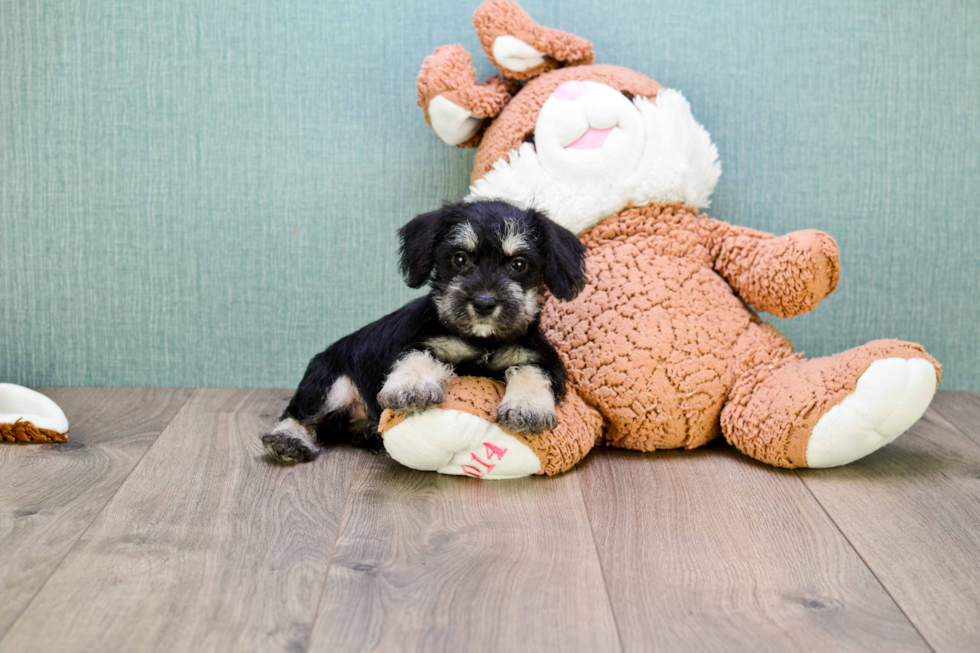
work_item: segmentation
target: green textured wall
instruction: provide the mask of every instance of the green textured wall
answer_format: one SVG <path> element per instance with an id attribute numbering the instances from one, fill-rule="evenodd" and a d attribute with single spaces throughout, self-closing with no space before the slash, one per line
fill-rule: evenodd
<path id="1" fill-rule="evenodd" d="M 490 73 L 469 22 L 477 0 L 314 2 L 184 0 L 0 1 L 0 379 L 27 384 L 238 386 L 293 386 L 310 356 L 336 338 L 414 296 L 396 274 L 394 230 L 411 216 L 464 193 L 473 154 L 438 144 L 414 103 L 414 80 L 422 59 L 438 45 L 461 42 L 471 51 L 481 73 Z M 980 226 L 980 3 L 964 0 L 918 2 L 825 0 L 820 2 L 681 0 L 524 0 L 527 10 L 541 22 L 584 35 L 596 45 L 597 61 L 633 67 L 684 93 L 718 145 L 725 169 L 710 214 L 728 221 L 779 233 L 812 226 L 838 239 L 843 266 L 841 287 L 815 313 L 779 324 L 808 355 L 825 355 L 877 337 L 897 337 L 922 342 L 944 365 L 944 388 L 980 390 L 980 264 Z"/>

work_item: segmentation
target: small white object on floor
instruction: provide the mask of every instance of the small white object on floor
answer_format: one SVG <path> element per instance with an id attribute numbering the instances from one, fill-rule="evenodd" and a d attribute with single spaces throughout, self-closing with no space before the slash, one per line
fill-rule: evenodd
<path id="1" fill-rule="evenodd" d="M 24 422 L 29 422 L 39 429 L 65 433 L 69 430 L 69 424 L 67 418 L 61 408 L 50 398 L 36 391 L 16 384 L 0 383 L 0 424 L 13 424 L 19 421 Z"/>

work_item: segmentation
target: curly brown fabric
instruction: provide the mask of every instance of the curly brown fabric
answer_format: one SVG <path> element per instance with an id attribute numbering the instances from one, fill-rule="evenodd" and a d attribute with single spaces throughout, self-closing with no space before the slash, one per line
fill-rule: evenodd
<path id="1" fill-rule="evenodd" d="M 588 284 L 575 300 L 565 303 L 549 301 L 542 314 L 542 325 L 564 359 L 573 386 L 588 404 L 599 407 L 607 423 L 606 441 L 612 446 L 648 451 L 659 449 L 700 446 L 720 434 L 719 415 L 734 379 L 733 362 L 735 344 L 754 316 L 714 270 L 709 243 L 703 231 L 704 218 L 691 209 L 677 205 L 651 205 L 609 217 L 581 238 L 587 247 Z"/>
<path id="2" fill-rule="evenodd" d="M 710 219 L 706 224 L 714 267 L 732 286 L 741 297 L 756 308 L 783 318 L 791 317 L 813 310 L 819 302 L 836 289 L 840 273 L 839 254 L 836 242 L 825 233 L 813 230 L 796 231 L 779 238 L 750 229 L 738 227 Z"/>
<path id="3" fill-rule="evenodd" d="M 561 66 L 574 66 L 592 63 L 595 55 L 592 44 L 580 36 L 539 25 L 513 0 L 486 0 L 473 14 L 473 24 L 488 60 L 507 77 L 519 80 L 528 80 Z M 497 37 L 505 35 L 514 36 L 546 56 L 543 63 L 523 71 L 514 71 L 502 67 L 493 57 L 493 46 Z"/>
<path id="4" fill-rule="evenodd" d="M 67 439 L 69 432 L 59 433 L 56 431 L 38 428 L 33 423 L 26 421 L 19 421 L 12 424 L 0 424 L 0 441 L 6 442 L 37 443 L 62 442 Z"/>

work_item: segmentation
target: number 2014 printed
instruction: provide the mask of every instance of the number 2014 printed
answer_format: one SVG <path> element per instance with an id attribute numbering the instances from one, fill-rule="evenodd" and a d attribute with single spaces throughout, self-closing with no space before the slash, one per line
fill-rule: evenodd
<path id="1" fill-rule="evenodd" d="M 494 468 L 497 464 L 489 462 L 496 456 L 497 462 L 499 462 L 507 451 L 507 449 L 502 449 L 489 442 L 484 442 L 484 444 L 486 462 L 474 453 L 471 453 L 471 462 L 467 464 L 462 465 L 461 470 L 467 475 L 476 478 L 482 478 Z"/>

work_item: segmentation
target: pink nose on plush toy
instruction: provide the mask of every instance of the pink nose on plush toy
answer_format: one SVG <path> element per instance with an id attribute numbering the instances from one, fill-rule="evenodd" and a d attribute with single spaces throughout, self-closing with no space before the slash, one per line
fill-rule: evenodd
<path id="1" fill-rule="evenodd" d="M 569 101 L 573 101 L 579 98 L 586 92 L 587 88 L 586 84 L 580 81 L 572 80 L 563 83 L 555 90 L 555 94 L 560 98 Z"/>

